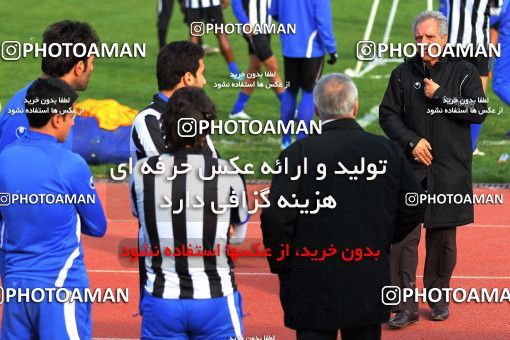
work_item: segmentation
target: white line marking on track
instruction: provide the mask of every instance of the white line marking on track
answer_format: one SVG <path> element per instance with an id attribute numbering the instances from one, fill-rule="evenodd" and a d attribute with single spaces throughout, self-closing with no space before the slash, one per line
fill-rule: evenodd
<path id="1" fill-rule="evenodd" d="M 455 275 L 451 277 L 454 279 L 464 279 L 483 280 L 487 279 L 504 280 L 510 280 L 510 276 L 471 276 Z M 92 269 L 90 270 L 86 270 L 90 273 L 115 273 L 134 274 L 138 274 L 138 270 L 120 270 L 110 269 L 112 270 L 104 269 Z M 277 277 L 276 275 L 269 272 L 235 272 L 235 275 L 240 276 L 272 276 Z M 423 278 L 423 275 L 417 275 L 418 278 Z"/>
<path id="2" fill-rule="evenodd" d="M 510 224 L 472 224 L 470 225 L 464 226 L 462 227 L 475 228 L 510 228 Z M 116 222 L 136 222 L 136 220 L 123 220 L 109 219 L 106 221 L 115 223 Z M 249 221 L 248 224 L 256 224 L 258 225 L 262 222 L 258 221 Z"/>

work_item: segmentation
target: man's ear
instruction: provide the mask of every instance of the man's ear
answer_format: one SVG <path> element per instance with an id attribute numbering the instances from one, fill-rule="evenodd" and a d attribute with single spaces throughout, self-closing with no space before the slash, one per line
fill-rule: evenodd
<path id="1" fill-rule="evenodd" d="M 186 87 L 194 85 L 193 84 L 193 76 L 191 72 L 186 72 L 181 79 L 181 81 Z"/>
<path id="2" fill-rule="evenodd" d="M 357 100 L 354 105 L 354 109 L 352 114 L 353 118 L 357 118 L 356 117 L 358 113 L 359 107 L 359 101 Z"/>
<path id="3" fill-rule="evenodd" d="M 49 123 L 53 129 L 58 129 L 62 122 L 62 116 L 59 114 L 54 114 L 51 118 Z"/>
<path id="4" fill-rule="evenodd" d="M 314 114 L 319 117 L 320 117 L 318 110 L 316 105 L 314 103 Z"/>
<path id="5" fill-rule="evenodd" d="M 79 60 L 75 65 L 73 68 L 73 72 L 76 77 L 78 77 L 82 75 L 85 70 L 86 66 L 83 60 Z"/>

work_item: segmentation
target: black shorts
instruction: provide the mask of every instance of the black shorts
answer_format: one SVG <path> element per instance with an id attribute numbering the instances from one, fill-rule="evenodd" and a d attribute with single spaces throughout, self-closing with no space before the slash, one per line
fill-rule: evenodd
<path id="1" fill-rule="evenodd" d="M 286 82 L 289 82 L 289 87 L 291 91 L 296 92 L 301 88 L 305 91 L 312 92 L 314 87 L 321 75 L 323 67 L 323 57 L 311 58 L 294 58 L 284 57 L 284 62 L 285 78 Z"/>
<path id="2" fill-rule="evenodd" d="M 248 53 L 251 55 L 256 55 L 259 60 L 263 62 L 269 58 L 273 55 L 270 42 L 271 34 L 259 34 L 255 35 L 248 36 L 244 35 L 245 40 L 248 42 Z"/>
<path id="3" fill-rule="evenodd" d="M 206 8 L 185 8 L 185 20 L 188 25 L 190 25 L 194 22 L 201 22 L 217 24 L 225 24 L 222 7 L 220 6 L 213 6 Z"/>
<path id="4" fill-rule="evenodd" d="M 479 56 L 477 57 L 468 57 L 463 59 L 467 61 L 474 65 L 477 69 L 481 77 L 487 77 L 489 74 L 489 57 Z"/>

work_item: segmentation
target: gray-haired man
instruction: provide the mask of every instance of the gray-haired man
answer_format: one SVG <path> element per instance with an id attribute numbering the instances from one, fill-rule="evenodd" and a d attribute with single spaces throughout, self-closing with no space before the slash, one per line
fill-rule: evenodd
<path id="1" fill-rule="evenodd" d="M 344 75 L 336 73 L 323 76 L 314 88 L 314 104 L 323 124 L 321 134 L 308 136 L 295 142 L 282 152 L 279 158 L 282 165 L 287 158 L 289 172 L 276 175 L 272 178 L 269 207 L 260 215 L 265 246 L 272 248 L 273 257 L 268 258 L 271 272 L 279 274 L 281 288 L 280 297 L 285 316 L 285 326 L 297 330 L 297 340 L 336 340 L 339 328 L 343 339 L 381 339 L 381 324 L 389 319 L 389 306 L 383 305 L 382 288 L 390 284 L 389 257 L 390 244 L 402 240 L 422 219 L 425 207 L 419 204 L 412 207 L 403 205 L 405 192 L 422 192 L 399 146 L 385 138 L 364 131 L 354 119 L 358 109 L 357 89 L 351 79 Z M 294 254 L 305 249 L 328 250 L 329 255 L 315 260 Z M 359 255 L 370 248 L 379 255 L 375 258 L 353 259 L 349 254 L 354 248 Z M 289 202 L 315 202 L 300 210 L 293 204 L 283 207 L 278 207 L 282 196 Z M 323 209 L 317 209 L 317 201 L 329 196 L 336 204 Z M 297 168 L 304 166 L 305 158 L 308 165 L 308 173 L 296 176 Z M 279 258 L 282 245 L 289 245 L 288 257 Z M 374 171 L 380 174 L 373 178 Z"/>
<path id="2" fill-rule="evenodd" d="M 441 203 L 440 198 L 456 195 L 460 197 L 472 196 L 471 169 L 472 154 L 471 150 L 470 123 L 482 123 L 485 118 L 484 92 L 478 71 L 472 64 L 459 58 L 434 56 L 436 52 L 428 54 L 428 48 L 424 48 L 424 54 L 407 60 L 392 72 L 388 86 L 380 107 L 380 125 L 389 138 L 399 143 L 404 150 L 417 178 L 431 199 L 423 221 L 426 229 L 426 255 L 424 277 L 424 286 L 429 292 L 433 287 L 443 292 L 437 301 L 435 296 L 428 303 L 432 310 L 431 319 L 439 321 L 445 320 L 449 314 L 446 292 L 456 263 L 456 227 L 473 223 L 473 205 L 468 203 L 461 204 L 445 201 Z M 401 288 L 416 289 L 416 272 L 421 226 L 417 225 L 414 231 L 400 243 L 392 248 L 391 264 L 393 284 Z M 417 15 L 412 25 L 413 33 L 416 43 L 430 44 L 435 43 L 444 48 L 448 39 L 446 18 L 439 12 L 426 11 Z M 401 302 L 395 309 L 396 315 L 389 323 L 390 328 L 400 328 L 418 321 L 418 304 L 413 297 Z M 409 200 L 406 204 L 415 204 Z"/>

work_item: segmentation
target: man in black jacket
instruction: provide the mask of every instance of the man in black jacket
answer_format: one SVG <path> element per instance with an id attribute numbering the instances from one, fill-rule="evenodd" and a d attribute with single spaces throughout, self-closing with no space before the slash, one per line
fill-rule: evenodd
<path id="1" fill-rule="evenodd" d="M 417 178 L 430 195 L 458 195 L 472 197 L 471 166 L 472 156 L 470 130 L 470 123 L 480 123 L 485 119 L 486 111 L 485 96 L 477 69 L 467 61 L 450 57 L 431 57 L 425 47 L 423 56 L 407 60 L 393 71 L 380 108 L 380 125 L 389 138 L 399 143 L 404 150 Z M 431 204 L 428 208 L 423 221 L 426 229 L 426 256 L 424 278 L 424 288 L 447 288 L 456 263 L 456 227 L 473 223 L 473 204 Z M 416 289 L 416 272 L 420 234 L 420 224 L 402 242 L 392 248 L 391 264 L 393 284 L 403 288 Z M 413 32 L 417 43 L 429 44 L 434 43 L 444 47 L 448 39 L 446 18 L 440 12 L 426 11 L 417 15 L 413 24 Z M 388 325 L 393 328 L 399 328 L 418 321 L 418 304 L 414 299 L 401 304 L 393 310 L 397 313 Z M 448 304 L 443 293 L 441 300 L 435 303 L 428 301 L 432 311 L 432 319 L 440 321 L 449 317 Z"/>
<path id="2" fill-rule="evenodd" d="M 263 210 L 261 217 L 264 244 L 272 250 L 272 257 L 268 258 L 271 272 L 279 274 L 281 301 L 285 317 L 285 326 L 296 329 L 298 339 L 336 339 L 339 328 L 343 339 L 380 339 L 382 323 L 390 318 L 389 308 L 382 303 L 382 288 L 390 284 L 389 257 L 390 245 L 403 239 L 422 220 L 425 209 L 422 205 L 404 206 L 404 197 L 407 192 L 421 192 L 421 188 L 399 146 L 385 138 L 365 132 L 354 119 L 358 109 L 357 90 L 350 78 L 341 74 L 330 74 L 321 78 L 314 90 L 315 110 L 323 122 L 321 134 L 311 135 L 292 144 L 279 155 L 280 164 L 287 164 L 288 171 L 273 176 L 269 198 L 271 206 Z M 295 205 L 297 199 L 300 209 Z"/>

